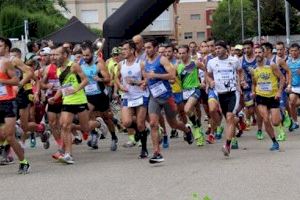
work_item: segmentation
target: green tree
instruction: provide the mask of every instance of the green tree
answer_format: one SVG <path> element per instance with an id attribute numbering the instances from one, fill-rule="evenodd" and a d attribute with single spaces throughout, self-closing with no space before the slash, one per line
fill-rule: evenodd
<path id="1" fill-rule="evenodd" d="M 218 7 L 213 16 L 213 20 L 212 31 L 213 35 L 215 38 L 224 40 L 230 43 L 236 43 L 241 42 L 242 38 L 241 12 L 241 0 L 224 0 L 219 3 Z M 256 32 L 256 18 L 256 14 L 251 0 L 243 0 L 244 25 L 244 34 L 245 38 L 251 37 L 255 36 Z M 228 8 L 228 2 L 230 6 L 230 14 Z"/>
<path id="2" fill-rule="evenodd" d="M 67 21 L 58 10 L 55 9 L 53 5 L 54 1 L 48 0 L 0 0 L 0 35 L 7 37 L 13 37 L 20 38 L 24 33 L 24 20 L 29 20 L 29 33 L 31 38 L 34 39 L 40 38 L 58 29 L 64 25 Z M 64 1 L 60 0 L 58 5 L 65 6 Z"/>
<path id="3" fill-rule="evenodd" d="M 261 0 L 260 2 L 261 14 L 261 23 L 262 35 L 285 35 L 286 33 L 285 12 L 285 5 L 284 0 Z M 295 9 L 296 8 L 291 7 L 290 11 L 290 24 L 291 34 L 299 34 L 300 32 L 300 17 L 298 13 L 300 12 Z M 252 0 L 254 8 L 255 9 L 257 9 L 257 0 Z"/>

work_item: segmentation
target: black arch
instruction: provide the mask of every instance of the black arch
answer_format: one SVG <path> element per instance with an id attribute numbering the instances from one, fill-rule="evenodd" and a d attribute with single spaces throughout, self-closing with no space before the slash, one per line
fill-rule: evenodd
<path id="1" fill-rule="evenodd" d="M 177 0 L 127 0 L 119 9 L 104 22 L 103 27 L 103 33 L 105 40 L 104 50 L 104 54 L 105 58 L 109 58 L 109 53 L 113 47 L 118 45 L 125 39 L 129 39 L 143 31 L 147 26 L 151 23 L 166 9 L 173 3 Z"/>

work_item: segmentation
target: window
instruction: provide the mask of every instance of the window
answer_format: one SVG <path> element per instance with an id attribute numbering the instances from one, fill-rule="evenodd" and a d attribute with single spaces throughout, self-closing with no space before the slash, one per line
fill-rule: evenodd
<path id="1" fill-rule="evenodd" d="M 197 39 L 201 40 L 205 39 L 205 33 L 203 32 L 197 32 Z"/>
<path id="2" fill-rule="evenodd" d="M 81 18 L 82 22 L 87 24 L 92 23 L 98 23 L 98 10 L 82 10 L 81 13 Z"/>
<path id="3" fill-rule="evenodd" d="M 184 35 L 184 39 L 192 39 L 193 37 L 193 33 L 191 32 L 185 32 Z"/>
<path id="4" fill-rule="evenodd" d="M 201 19 L 201 15 L 199 14 L 191 14 L 190 17 L 191 20 L 200 20 Z"/>

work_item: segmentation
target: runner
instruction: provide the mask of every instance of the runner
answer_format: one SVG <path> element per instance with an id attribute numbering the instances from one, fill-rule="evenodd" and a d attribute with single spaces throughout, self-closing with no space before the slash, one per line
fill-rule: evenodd
<path id="1" fill-rule="evenodd" d="M 279 144 L 276 139 L 273 126 L 279 126 L 281 122 L 281 118 L 279 106 L 279 100 L 284 84 L 284 79 L 283 75 L 280 71 L 278 66 L 274 64 L 266 65 L 263 54 L 264 49 L 259 47 L 260 48 L 255 48 L 255 53 L 257 65 L 256 69 L 253 70 L 252 75 L 253 75 L 252 92 L 253 96 L 256 96 L 256 102 L 259 112 L 262 117 L 265 127 L 266 131 L 272 140 L 273 144 L 270 150 L 272 151 L 279 150 Z"/>
<path id="2" fill-rule="evenodd" d="M 288 59 L 287 63 L 290 70 L 293 75 L 291 79 L 291 84 L 287 86 L 287 90 L 291 93 L 289 95 L 290 111 L 292 119 L 292 124 L 289 129 L 289 131 L 294 131 L 294 130 L 299 128 L 299 125 L 297 119 L 297 111 L 300 104 L 300 54 L 300 46 L 296 43 L 295 43 L 290 46 L 290 53 L 291 57 Z"/>
<path id="3" fill-rule="evenodd" d="M 17 156 L 20 162 L 18 173 L 21 174 L 25 174 L 29 173 L 31 166 L 27 160 L 24 156 L 24 151 L 20 145 L 17 141 L 15 137 L 16 127 L 16 122 L 15 103 L 16 96 L 13 90 L 13 86 L 18 86 L 20 80 L 18 78 L 16 74 L 16 70 L 13 64 L 10 59 L 5 57 L 11 48 L 11 44 L 10 40 L 4 38 L 0 38 L 0 135 L 2 140 L 6 140 L 10 145 L 13 149 Z"/>
<path id="4" fill-rule="evenodd" d="M 113 116 L 110 110 L 109 98 L 105 89 L 105 84 L 109 84 L 111 79 L 108 71 L 103 60 L 99 58 L 97 63 L 94 62 L 93 57 L 93 50 L 91 46 L 87 45 L 82 45 L 82 51 L 84 62 L 81 66 L 83 72 L 88 79 L 88 85 L 84 89 L 87 96 L 89 110 L 89 114 L 92 120 L 96 119 L 101 122 L 101 131 L 105 136 L 108 131 L 106 124 L 108 125 L 110 133 L 112 138 L 111 145 L 111 150 L 116 152 L 117 148 L 118 139 L 115 132 L 115 127 L 112 119 Z M 94 149 L 98 149 L 98 141 L 99 135 L 96 130 L 91 130 L 91 140 L 87 144 Z"/>
<path id="5" fill-rule="evenodd" d="M 210 114 L 213 122 L 212 126 L 213 130 L 215 126 L 220 123 L 220 118 L 219 113 L 221 108 L 223 114 L 226 120 L 226 127 L 225 131 L 226 135 L 226 142 L 222 149 L 224 156 L 229 156 L 230 152 L 231 145 L 231 141 L 235 133 L 235 115 L 236 115 L 240 100 L 240 81 L 242 73 L 238 60 L 228 56 L 227 51 L 227 44 L 223 41 L 217 41 L 215 47 L 216 45 L 216 53 L 217 57 L 210 60 L 207 65 L 207 80 L 211 89 L 208 94 L 210 99 L 214 99 L 213 104 L 209 104 Z"/>
<path id="6" fill-rule="evenodd" d="M 56 64 L 59 68 L 57 70 L 57 74 L 59 78 L 61 89 L 57 91 L 54 97 L 48 99 L 48 103 L 53 105 L 56 102 L 62 97 L 63 100 L 62 105 L 62 110 L 60 119 L 61 131 L 61 135 L 63 139 L 64 150 L 64 154 L 59 157 L 59 161 L 68 164 L 73 164 L 74 162 L 72 155 L 72 128 L 80 129 L 84 132 L 88 132 L 92 130 L 97 127 L 101 127 L 101 123 L 99 120 L 95 121 L 89 121 L 87 99 L 83 89 L 88 84 L 88 80 L 82 71 L 79 65 L 69 60 L 69 55 L 68 50 L 62 47 L 58 47 L 55 51 L 54 57 L 56 62 Z M 72 125 L 73 121 L 75 115 L 77 115 L 79 120 L 80 125 L 78 126 Z"/>
<path id="7" fill-rule="evenodd" d="M 179 63 L 178 62 L 177 72 L 181 82 L 183 91 L 183 99 L 185 103 L 184 110 L 186 114 L 189 118 L 192 123 L 193 127 L 193 134 L 198 146 L 204 146 L 204 139 L 203 132 L 201 126 L 201 114 L 202 113 L 193 108 L 197 107 L 200 108 L 199 100 L 201 95 L 200 90 L 200 82 L 198 76 L 198 70 L 206 71 L 204 65 L 197 60 L 196 61 L 192 60 L 189 54 L 189 48 L 187 45 L 183 45 L 178 48 L 179 52 L 179 55 L 181 59 Z"/>
<path id="8" fill-rule="evenodd" d="M 159 117 L 161 114 L 161 109 L 164 108 L 167 120 L 172 129 L 178 129 L 184 131 L 186 139 L 185 139 L 189 144 L 193 144 L 193 139 L 191 130 L 184 125 L 183 123 L 176 120 L 176 105 L 173 98 L 172 94 L 171 87 L 168 80 L 175 79 L 175 70 L 170 63 L 167 58 L 163 56 L 159 56 L 157 52 L 158 48 L 158 43 L 154 40 L 148 40 L 145 44 L 145 49 L 147 56 L 147 61 L 141 64 L 144 75 L 147 81 L 147 84 L 150 90 L 150 98 L 149 103 L 148 110 L 150 121 L 152 141 L 154 154 L 149 161 L 151 163 L 156 163 L 163 162 L 164 159 L 160 152 L 159 139 L 158 133 L 159 123 Z"/>
<path id="9" fill-rule="evenodd" d="M 120 63 L 117 77 L 120 77 L 116 81 L 119 89 L 124 93 L 122 97 L 122 108 L 121 113 L 123 126 L 127 128 L 134 128 L 136 133 L 135 134 L 135 140 L 137 141 L 141 140 L 142 148 L 139 157 L 143 159 L 148 157 L 147 143 L 147 139 L 148 131 L 145 125 L 146 120 L 147 110 L 149 99 L 149 91 L 145 86 L 145 82 L 142 76 L 140 60 L 136 59 L 135 54 L 135 44 L 129 40 L 122 43 L 122 54 L 125 60 Z"/>
<path id="10" fill-rule="evenodd" d="M 48 104 L 46 109 L 47 111 L 48 122 L 52 133 L 56 143 L 58 150 L 55 154 L 51 155 L 54 159 L 58 159 L 59 157 L 63 152 L 63 143 L 60 132 L 60 126 L 59 121 L 61 112 L 62 104 L 62 100 L 60 97 L 57 101 L 52 104 Z M 57 74 L 58 67 L 55 63 L 55 49 L 51 49 L 50 56 L 50 63 L 52 63 L 48 65 L 43 72 L 43 77 L 41 81 L 41 88 L 45 90 L 46 90 L 46 98 L 49 99 L 53 97 L 59 89 L 60 87 L 60 83 Z"/>

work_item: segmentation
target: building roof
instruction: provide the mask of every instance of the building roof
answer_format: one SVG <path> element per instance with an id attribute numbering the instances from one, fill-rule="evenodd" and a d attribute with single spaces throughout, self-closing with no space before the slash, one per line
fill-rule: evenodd
<path id="1" fill-rule="evenodd" d="M 66 23 L 66 25 L 65 26 L 58 30 L 50 34 L 43 38 L 43 40 L 51 40 L 55 43 L 62 43 L 67 42 L 76 43 L 80 43 L 87 40 L 94 41 L 98 38 L 96 34 L 90 31 L 79 19 L 74 16 Z"/>

